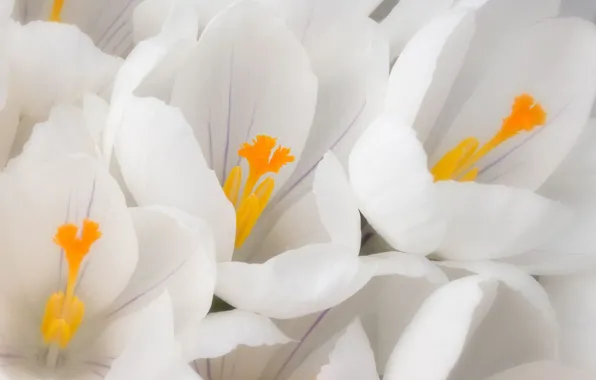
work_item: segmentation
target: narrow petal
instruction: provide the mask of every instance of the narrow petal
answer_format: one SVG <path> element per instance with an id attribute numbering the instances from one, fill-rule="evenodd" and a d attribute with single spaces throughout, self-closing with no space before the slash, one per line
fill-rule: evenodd
<path id="1" fill-rule="evenodd" d="M 192 131 L 179 110 L 153 98 L 133 98 L 124 111 L 124 117 L 116 142 L 116 152 L 125 182 L 139 205 L 165 205 L 177 208 L 203 219 L 210 225 L 216 238 L 216 245 L 219 261 L 226 261 L 232 256 L 235 232 L 235 215 L 233 207 L 226 197 L 213 172 L 207 167 L 199 145 L 194 138 Z"/>
<path id="2" fill-rule="evenodd" d="M 442 257 L 454 260 L 479 260 L 512 257 L 540 246 L 569 222 L 571 217 L 570 211 L 559 203 L 544 198 L 529 191 L 497 185 L 487 185 L 475 183 L 463 183 L 448 181 L 440 181 L 436 185 L 441 203 L 448 225 L 447 231 L 438 252 Z"/>
<path id="3" fill-rule="evenodd" d="M 376 266 L 360 262 L 359 258 L 345 252 L 345 248 L 330 244 L 313 244 L 302 248 L 285 252 L 269 260 L 263 264 L 249 264 L 237 262 L 223 263 L 218 264 L 218 278 L 216 290 L 217 295 L 238 309 L 252 311 L 275 318 L 288 319 L 324 310 L 341 302 L 352 295 L 365 285 L 374 273 Z"/>
<path id="4" fill-rule="evenodd" d="M 363 135 L 355 146 L 350 157 L 349 173 L 352 185 L 360 206 L 361 211 L 371 225 L 396 249 L 411 253 L 428 254 L 436 248 L 442 238 L 445 226 L 440 216 L 432 178 L 427 168 L 426 156 L 413 130 L 406 125 L 386 117 L 381 117 Z"/>
<path id="5" fill-rule="evenodd" d="M 290 31 L 263 6 L 251 1 L 240 1 L 224 11 L 212 21 L 203 33 L 197 46 L 178 75 L 172 96 L 172 104 L 181 108 L 186 118 L 192 126 L 210 167 L 216 171 L 219 179 L 223 182 L 232 168 L 241 162 L 237 152 L 241 144 L 250 140 L 260 133 L 277 138 L 278 143 L 290 148 L 293 156 L 299 159 L 311 126 L 316 102 L 316 79 L 311 70 L 306 52 Z M 275 176 L 277 191 L 291 174 L 293 166 L 290 165 Z"/>
<path id="6" fill-rule="evenodd" d="M 280 345 L 291 341 L 275 325 L 272 321 L 265 317 L 260 315 L 238 310 L 210 314 L 202 321 L 183 332 L 180 336 L 184 351 L 184 357 L 188 360 L 204 358 L 215 358 L 228 354 L 241 345 L 252 347 Z"/>

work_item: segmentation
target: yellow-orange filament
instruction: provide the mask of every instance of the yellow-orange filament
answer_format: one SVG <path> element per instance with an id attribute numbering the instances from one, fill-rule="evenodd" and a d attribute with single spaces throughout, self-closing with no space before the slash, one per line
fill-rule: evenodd
<path id="1" fill-rule="evenodd" d="M 273 178 L 267 177 L 258 184 L 262 177 L 269 173 L 278 173 L 283 166 L 294 161 L 294 157 L 290 153 L 290 149 L 282 146 L 277 147 L 277 140 L 267 135 L 258 135 L 253 141 L 242 144 L 238 152 L 239 156 L 246 159 L 249 166 L 248 174 L 241 196 L 239 191 L 242 184 L 242 170 L 240 166 L 234 167 L 225 182 L 223 188 L 227 197 L 236 209 L 236 236 L 235 247 L 239 248 L 243 245 L 269 201 L 275 185 Z"/>
<path id="2" fill-rule="evenodd" d="M 79 227 L 73 224 L 64 224 L 59 227 L 54 237 L 54 242 L 62 248 L 68 265 L 68 273 L 65 293 L 61 291 L 53 294 L 48 299 L 41 327 L 42 335 L 46 344 L 57 344 L 62 349 L 66 348 L 72 338 L 76 334 L 84 315 L 84 304 L 74 294 L 76 284 L 81 264 L 93 245 L 101 236 L 98 223 L 85 219 L 79 235 Z"/>
<path id="3" fill-rule="evenodd" d="M 65 0 L 54 0 L 51 12 L 49 19 L 49 21 L 56 22 L 60 22 L 61 20 L 61 14 L 64 3 Z"/>
<path id="4" fill-rule="evenodd" d="M 470 181 L 475 181 L 479 171 L 475 165 L 485 156 L 501 144 L 523 131 L 528 132 L 537 127 L 545 124 L 547 115 L 542 106 L 534 100 L 532 96 L 527 94 L 523 94 L 515 98 L 510 115 L 504 119 L 501 127 L 497 133 L 487 142 L 481 146 L 478 140 L 474 137 L 470 137 L 463 140 L 454 148 L 446 153 L 435 165 L 431 171 L 434 177 L 435 181 L 447 180 Z"/>

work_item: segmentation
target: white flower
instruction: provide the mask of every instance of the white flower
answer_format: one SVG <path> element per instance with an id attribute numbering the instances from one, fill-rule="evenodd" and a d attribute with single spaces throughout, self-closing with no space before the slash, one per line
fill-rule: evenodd
<path id="1" fill-rule="evenodd" d="M 535 194 L 549 178 L 573 148 L 587 121 L 596 91 L 596 29 L 593 24 L 577 19 L 551 18 L 557 14 L 558 1 L 461 1 L 450 11 L 435 19 L 418 33 L 407 46 L 392 69 L 385 113 L 364 135 L 353 151 L 350 164 L 350 177 L 363 213 L 371 224 L 393 247 L 408 252 L 426 254 L 433 253 L 444 259 L 467 261 L 493 259 L 508 260 L 533 273 L 544 270 L 548 262 L 533 250 L 548 242 L 549 238 L 569 222 L 572 213 L 560 203 Z"/>
<path id="2" fill-rule="evenodd" d="M 165 205 L 181 209 L 207 221 L 215 233 L 219 265 L 216 294 L 235 307 L 279 318 L 290 318 L 326 309 L 344 300 L 363 286 L 374 273 L 358 256 L 360 244 L 360 217 L 340 161 L 345 159 L 354 141 L 379 111 L 387 78 L 387 48 L 382 35 L 365 13 L 346 29 L 347 21 L 342 19 L 304 46 L 270 9 L 254 1 L 241 1 L 226 9 L 210 22 L 188 54 L 172 54 L 173 50 L 192 39 L 197 29 L 182 27 L 188 16 L 184 4 L 176 3 L 158 34 L 138 44 L 118 73 L 101 142 L 104 158 L 111 159 L 112 144 L 125 184 L 138 205 Z M 132 96 L 135 90 L 148 97 Z M 324 158 L 329 149 L 335 153 Z M 156 93 L 161 100 L 149 97 Z"/>
<path id="3" fill-rule="evenodd" d="M 1 320 L 0 329 L 3 370 L 30 378 L 79 378 L 95 374 L 109 379 L 168 378 L 169 371 L 184 371 L 187 365 L 181 361 L 181 350 L 175 336 L 189 324 L 195 324 L 209 311 L 215 282 L 214 245 L 210 230 L 199 220 L 178 210 L 162 207 L 143 207 L 127 208 L 122 192 L 101 161 L 84 154 L 86 149 L 93 151 L 93 141 L 83 128 L 85 124 L 81 109 L 62 105 L 54 110 L 49 121 L 36 126 L 23 154 L 11 161 L 0 177 L 0 205 L 2 224 L 0 235 L 2 280 L 0 284 Z"/>

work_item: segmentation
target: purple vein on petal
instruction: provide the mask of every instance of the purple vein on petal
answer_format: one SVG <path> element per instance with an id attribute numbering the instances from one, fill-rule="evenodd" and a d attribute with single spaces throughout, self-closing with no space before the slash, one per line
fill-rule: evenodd
<path id="1" fill-rule="evenodd" d="M 297 345 L 292 351 L 286 360 L 278 371 L 273 380 L 277 380 L 283 371 L 294 357 L 304 342 L 311 334 L 320 323 L 330 310 L 331 309 L 327 309 L 319 314 L 313 323 L 309 328 L 304 334 Z"/>
<path id="2" fill-rule="evenodd" d="M 225 181 L 227 174 L 227 164 L 229 148 L 230 139 L 231 119 L 231 114 L 233 105 L 232 103 L 233 81 L 234 59 L 235 50 L 233 45 L 232 48 L 230 59 L 229 79 L 228 96 L 227 122 L 226 131 L 226 140 L 224 148 L 223 176 L 221 180 Z"/>

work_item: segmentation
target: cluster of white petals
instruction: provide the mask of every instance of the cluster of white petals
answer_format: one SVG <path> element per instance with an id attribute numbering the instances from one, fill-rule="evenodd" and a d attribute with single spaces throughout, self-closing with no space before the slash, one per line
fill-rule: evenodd
<path id="1" fill-rule="evenodd" d="M 583 0 L 0 0 L 0 380 L 587 380 L 596 378 L 596 38 L 596 2 Z"/>

